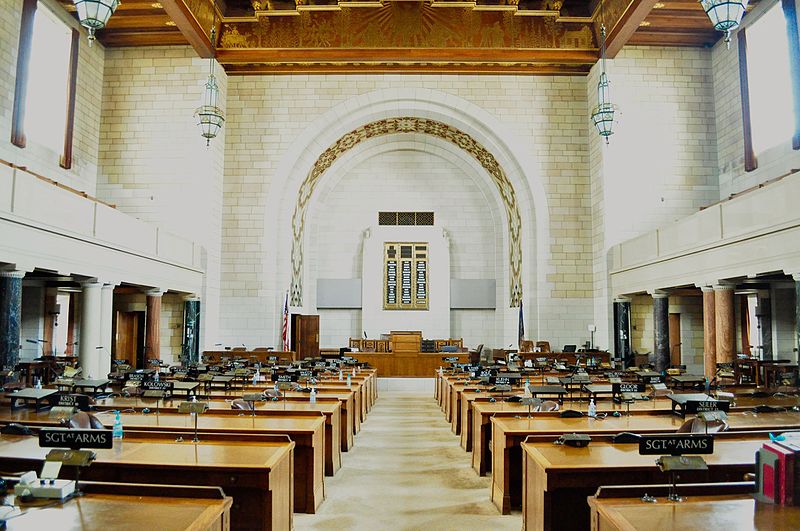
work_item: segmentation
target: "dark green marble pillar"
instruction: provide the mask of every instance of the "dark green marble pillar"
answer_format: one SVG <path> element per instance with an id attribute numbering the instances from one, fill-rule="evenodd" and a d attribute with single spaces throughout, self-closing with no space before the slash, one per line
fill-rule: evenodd
<path id="1" fill-rule="evenodd" d="M 0 271 L 0 363 L 3 369 L 13 369 L 17 364 L 19 357 L 22 297 L 22 280 L 25 272 L 12 270 Z"/>
<path id="2" fill-rule="evenodd" d="M 668 313 L 669 301 L 667 293 L 654 293 L 653 298 L 654 324 L 654 363 L 656 372 L 662 372 L 669 368 L 671 361 L 669 342 L 669 317 Z"/>
<path id="3" fill-rule="evenodd" d="M 185 364 L 199 362 L 200 321 L 200 302 L 199 298 L 193 297 L 185 299 L 184 306 L 184 331 L 181 363 Z"/>
<path id="4" fill-rule="evenodd" d="M 630 327 L 630 321 L 631 303 L 630 299 L 624 298 L 619 298 L 614 300 L 613 306 L 614 308 L 614 342 L 615 348 L 614 350 L 615 358 L 621 359 L 625 368 L 633 363 L 631 350 Z"/>

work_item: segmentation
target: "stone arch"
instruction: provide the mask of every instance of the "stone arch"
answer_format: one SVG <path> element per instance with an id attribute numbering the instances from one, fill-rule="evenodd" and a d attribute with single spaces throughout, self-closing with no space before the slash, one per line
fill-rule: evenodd
<path id="1" fill-rule="evenodd" d="M 342 136 L 365 124 L 387 118 L 410 116 L 429 119 L 447 124 L 472 137 L 493 155 L 515 190 L 522 222 L 522 270 L 525 281 L 526 317 L 532 320 L 534 336 L 539 327 L 541 298 L 549 288 L 548 274 L 552 269 L 550 263 L 550 228 L 548 200 L 533 149 L 510 124 L 503 123 L 489 111 L 456 95 L 438 90 L 422 88 L 383 88 L 347 98 L 312 119 L 300 133 L 293 137 L 277 166 L 273 169 L 265 220 L 265 250 L 264 273 L 269 277 L 265 289 L 274 296 L 273 324 L 279 328 L 285 292 L 291 280 L 291 221 L 300 188 L 321 154 Z M 517 332 L 517 311 L 508 307 L 503 318 L 505 334 L 511 337 Z"/>
<path id="2" fill-rule="evenodd" d="M 301 185 L 297 197 L 291 223 L 292 231 L 290 304 L 301 307 L 303 295 L 303 237 L 308 204 L 320 178 L 338 158 L 364 141 L 381 136 L 403 133 L 414 133 L 434 136 L 452 143 L 475 158 L 486 171 L 496 186 L 504 206 L 509 237 L 508 254 L 509 276 L 509 307 L 519 307 L 523 292 L 522 266 L 523 262 L 521 234 L 522 222 L 515 191 L 505 172 L 492 153 L 468 134 L 440 121 L 410 116 L 402 116 L 374 121 L 361 126 L 343 135 L 319 156 Z"/>

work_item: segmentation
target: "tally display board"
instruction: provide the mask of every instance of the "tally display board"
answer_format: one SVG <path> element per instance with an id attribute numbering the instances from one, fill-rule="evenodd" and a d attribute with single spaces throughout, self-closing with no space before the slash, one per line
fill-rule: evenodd
<path id="1" fill-rule="evenodd" d="M 384 285 L 383 310 L 429 310 L 428 288 L 429 268 L 428 242 L 385 242 L 384 247 Z"/>

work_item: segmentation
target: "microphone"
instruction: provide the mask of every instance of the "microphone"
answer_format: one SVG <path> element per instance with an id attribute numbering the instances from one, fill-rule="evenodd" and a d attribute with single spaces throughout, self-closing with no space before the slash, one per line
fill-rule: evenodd
<path id="1" fill-rule="evenodd" d="M 368 337 L 366 331 L 364 331 L 363 334 L 364 334 L 364 338 L 367 339 L 368 339 Z"/>

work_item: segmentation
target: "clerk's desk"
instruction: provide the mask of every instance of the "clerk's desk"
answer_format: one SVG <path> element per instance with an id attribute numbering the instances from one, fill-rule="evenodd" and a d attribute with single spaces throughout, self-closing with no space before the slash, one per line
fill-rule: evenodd
<path id="1" fill-rule="evenodd" d="M 683 424 L 684 420 L 674 415 L 632 415 L 619 417 L 609 417 L 604 420 L 596 420 L 585 417 L 577 418 L 545 418 L 519 419 L 503 417 L 492 417 L 492 501 L 504 514 L 508 514 L 512 508 L 520 507 L 522 502 L 522 458 L 521 443 L 530 435 L 544 435 L 553 436 L 553 440 L 565 433 L 612 434 L 624 432 L 632 432 L 642 434 L 675 432 Z M 747 412 L 735 412 L 728 415 L 729 431 L 761 431 L 779 429 L 786 430 L 800 428 L 800 413 L 794 412 L 770 413 L 757 415 Z"/>
<path id="2" fill-rule="evenodd" d="M 666 499 L 668 485 L 656 488 L 652 486 L 614 487 L 600 487 L 595 495 L 588 498 L 592 531 L 649 531 L 655 529 L 745 530 L 764 531 L 791 530 L 800 529 L 800 507 L 757 502 L 753 496 L 754 483 L 707 484 L 681 485 L 679 492 L 685 498 L 683 502 L 671 502 Z M 658 498 L 657 503 L 642 502 L 641 498 L 644 493 Z"/>
<path id="3" fill-rule="evenodd" d="M 321 414 L 317 417 L 262 417 L 216 416 L 202 413 L 198 419 L 198 429 L 202 432 L 239 435 L 258 434 L 286 435 L 295 443 L 293 477 L 294 491 L 294 509 L 299 512 L 314 513 L 324 499 L 324 418 Z M 156 415 L 154 411 L 149 415 L 122 413 L 121 418 L 124 428 L 145 431 L 181 433 L 184 439 L 190 440 L 194 432 L 194 421 L 191 415 L 181 415 L 165 413 Z M 57 425 L 57 420 L 49 418 L 47 413 L 38 413 L 31 411 L 16 411 L 10 414 L 0 410 L 0 423 L 19 422 L 31 427 L 48 427 Z M 114 417 L 108 412 L 97 416 L 105 425 L 112 425 Z"/>
<path id="4" fill-rule="evenodd" d="M 229 441 L 223 442 L 205 441 L 196 444 L 188 442 L 179 443 L 172 440 L 155 440 L 144 442 L 136 440 L 115 441 L 114 448 L 95 450 L 97 458 L 89 467 L 81 470 L 81 479 L 97 481 L 162 485 L 198 485 L 222 487 L 225 493 L 235 499 L 231 508 L 231 528 L 239 530 L 280 530 L 291 529 L 293 520 L 291 468 L 294 442 L 274 442 L 255 445 Z M 6 472 L 21 472 L 40 469 L 50 448 L 39 448 L 37 437 L 0 435 L 0 467 Z M 73 472 L 65 468 L 60 475 L 65 478 L 72 477 Z M 157 525 L 149 529 L 160 529 L 164 525 Z"/>
<path id="5" fill-rule="evenodd" d="M 5 528 L 11 531 L 41 531 L 47 529 L 66 529 L 78 531 L 113 529 L 119 531 L 140 531 L 144 529 L 174 529 L 204 531 L 228 531 L 230 527 L 230 511 L 233 500 L 218 487 L 189 487 L 185 486 L 169 487 L 150 485 L 131 485 L 81 481 L 82 496 L 55 503 L 51 500 L 34 500 L 30 502 L 22 502 L 11 493 L 2 498 Z"/>
<path id="6" fill-rule="evenodd" d="M 325 415 L 325 474 L 332 477 L 341 467 L 341 404 L 337 401 L 319 402 L 312 404 L 308 402 L 280 401 L 261 401 L 255 403 L 255 412 L 236 409 L 231 409 L 231 402 L 221 401 L 208 402 L 209 408 L 205 415 L 246 417 L 254 414 L 259 417 L 304 416 L 316 417 L 320 414 Z M 155 400 L 115 397 L 97 400 L 95 406 L 98 411 L 119 410 L 133 409 L 140 414 L 146 406 L 154 415 L 156 408 Z M 167 399 L 160 402 L 159 413 L 166 413 L 177 414 L 179 404 L 184 400 L 172 399 Z"/>
<path id="7" fill-rule="evenodd" d="M 464 413 L 464 407 L 470 408 L 466 415 L 473 423 L 466 430 L 471 446 L 473 468 L 482 476 L 491 470 L 491 417 L 528 417 L 528 408 L 518 403 L 501 401 L 498 396 L 495 402 L 488 402 L 489 398 L 483 393 L 476 395 L 462 392 L 462 417 Z M 765 398 L 737 397 L 730 411 L 744 412 L 758 405 L 766 405 L 778 407 L 792 407 L 797 403 L 798 397 L 769 397 Z M 649 400 L 638 400 L 631 404 L 629 410 L 631 415 L 666 415 L 672 413 L 672 401 L 666 398 L 657 398 Z M 609 399 L 597 399 L 596 404 L 598 413 L 618 411 L 623 415 L 627 414 L 628 404 L 618 404 Z M 577 409 L 586 413 L 586 403 L 575 403 L 565 399 L 562 409 Z M 561 412 L 533 413 L 537 417 L 558 417 Z M 462 448 L 464 444 L 465 433 L 462 426 Z"/>
<path id="8" fill-rule="evenodd" d="M 569 531 L 590 529 L 590 514 L 587 499 L 602 485 L 660 485 L 669 481 L 668 475 L 661 472 L 655 464 L 656 456 L 638 455 L 638 444 L 615 444 L 593 441 L 588 447 L 582 448 L 555 445 L 547 442 L 523 443 L 525 483 L 523 509 L 523 529 L 527 531 L 550 530 Z M 716 436 L 714 454 L 703 456 L 708 466 L 708 471 L 681 473 L 681 482 L 729 482 L 742 481 L 744 474 L 755 471 L 755 453 L 767 438 L 741 438 Z M 741 529 L 740 525 L 724 528 L 695 525 L 677 529 Z M 663 529 L 652 524 L 648 529 Z"/>

